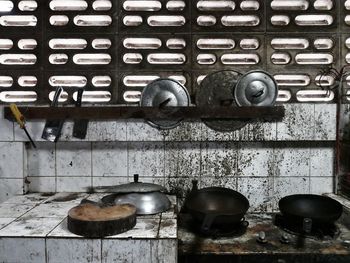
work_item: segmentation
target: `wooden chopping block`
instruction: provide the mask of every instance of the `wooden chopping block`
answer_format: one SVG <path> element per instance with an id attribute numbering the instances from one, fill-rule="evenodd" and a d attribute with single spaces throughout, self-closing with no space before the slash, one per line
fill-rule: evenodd
<path id="1" fill-rule="evenodd" d="M 133 228 L 136 224 L 136 207 L 132 205 L 128 204 L 108 206 L 103 206 L 96 203 L 90 202 L 88 203 L 83 203 L 69 210 L 68 215 L 68 228 L 72 233 L 83 236 L 90 237 L 101 237 L 114 235 L 125 232 Z"/>

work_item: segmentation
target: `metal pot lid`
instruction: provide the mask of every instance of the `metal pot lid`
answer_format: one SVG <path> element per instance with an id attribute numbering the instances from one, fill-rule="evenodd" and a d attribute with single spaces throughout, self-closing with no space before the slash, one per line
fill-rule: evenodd
<path id="1" fill-rule="evenodd" d="M 251 71 L 243 75 L 238 81 L 236 87 L 234 91 L 234 95 L 236 103 L 240 106 L 273 106 L 277 98 L 278 92 L 278 87 L 276 82 L 272 76 L 266 72 L 257 70 L 255 71 Z"/>
<path id="2" fill-rule="evenodd" d="M 139 180 L 139 176 L 138 174 L 134 174 L 134 182 L 119 185 L 115 186 L 106 186 L 96 187 L 93 189 L 97 192 L 102 192 L 100 191 L 106 192 L 106 191 L 110 193 L 139 193 L 160 192 L 164 192 L 167 190 L 163 186 L 151 183 L 144 183 L 137 181 Z"/>
<path id="3" fill-rule="evenodd" d="M 200 85 L 199 90 L 196 96 L 196 102 L 197 106 L 201 107 L 214 106 L 227 106 L 238 107 L 233 96 L 235 86 L 238 80 L 241 75 L 239 72 L 226 70 L 227 71 L 221 71 L 210 74 L 204 78 Z M 222 119 L 203 119 L 203 122 L 210 128 L 218 131 L 225 132 L 234 131 L 243 127 L 246 125 L 246 122 L 242 121 Z"/>
<path id="4" fill-rule="evenodd" d="M 161 109 L 165 107 L 173 107 L 190 106 L 190 97 L 188 92 L 186 88 L 182 85 L 176 81 L 171 79 L 157 79 L 146 86 L 143 90 L 141 96 L 140 102 L 140 106 L 149 107 L 158 107 Z M 160 129 L 171 129 L 176 127 L 180 123 L 182 119 L 175 120 L 147 120 L 153 126 Z"/>

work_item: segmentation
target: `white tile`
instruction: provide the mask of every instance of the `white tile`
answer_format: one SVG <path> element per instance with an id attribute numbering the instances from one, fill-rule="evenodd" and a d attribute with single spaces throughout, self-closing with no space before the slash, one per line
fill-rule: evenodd
<path id="1" fill-rule="evenodd" d="M 152 258 L 151 262 L 159 262 L 174 263 L 178 262 L 178 241 L 175 239 L 161 239 L 157 240 L 151 240 L 151 251 L 152 253 L 151 258 Z"/>
<path id="2" fill-rule="evenodd" d="M 93 176 L 128 176 L 127 170 L 128 168 L 128 161 L 127 142 L 118 142 L 114 143 L 110 142 L 106 143 L 100 142 L 102 143 L 93 143 L 92 148 L 92 160 Z"/>
<path id="3" fill-rule="evenodd" d="M 0 204 L 0 217 L 3 218 L 7 218 L 11 217 L 12 218 L 16 218 L 24 214 L 30 210 L 36 205 L 32 204 L 22 204 L 24 205 L 17 204 L 13 204 L 4 203 Z"/>
<path id="4" fill-rule="evenodd" d="M 336 118 L 337 112 L 337 105 L 335 104 L 315 104 L 315 132 L 314 139 L 317 140 L 331 140 L 335 141 L 336 139 L 336 128 L 337 116 Z"/>
<path id="5" fill-rule="evenodd" d="M 0 142 L 0 178 L 23 178 L 24 158 L 24 146 L 22 143 L 10 142 Z"/>
<path id="6" fill-rule="evenodd" d="M 30 176 L 44 176 L 46 177 L 51 176 L 55 176 L 55 144 L 49 143 L 39 142 L 36 149 L 31 148 L 27 149 L 27 153 L 28 175 Z"/>
<path id="7" fill-rule="evenodd" d="M 46 263 L 45 248 L 45 238 L 0 238 L 0 262 L 17 263 Z"/>
<path id="8" fill-rule="evenodd" d="M 273 170 L 275 161 L 274 158 L 274 151 L 273 146 L 265 143 L 257 143 L 251 142 L 253 143 L 242 143 L 239 145 L 238 156 L 238 176 L 249 176 L 260 177 L 273 176 L 274 172 Z"/>
<path id="9" fill-rule="evenodd" d="M 201 160 L 200 151 L 200 142 L 165 142 L 165 177 L 179 177 L 184 176 L 191 177 L 200 177 L 200 164 Z"/>
<path id="10" fill-rule="evenodd" d="M 45 126 L 45 121 L 29 121 L 27 122 L 26 123 L 26 128 L 31 137 L 34 141 L 45 141 L 45 140 L 41 138 L 43 130 Z M 29 140 L 27 136 L 23 130 L 21 129 L 20 129 L 19 125 L 15 124 L 14 129 L 14 137 L 15 141 L 24 142 L 29 142 Z M 25 112 L 24 115 L 25 117 Z"/>
<path id="11" fill-rule="evenodd" d="M 223 177 L 203 177 L 203 175 L 200 179 L 200 183 L 199 186 L 200 188 L 211 187 L 215 186 L 216 187 L 223 187 L 235 190 L 237 189 L 237 178 L 235 177 L 221 176 Z"/>
<path id="12" fill-rule="evenodd" d="M 128 152 L 129 176 L 133 176 L 133 174 L 138 174 L 141 176 L 146 176 L 155 177 L 164 176 L 164 142 L 128 142 Z"/>
<path id="13" fill-rule="evenodd" d="M 233 142 L 202 142 L 201 157 L 201 176 L 206 177 L 213 177 L 217 178 L 222 177 L 233 176 L 237 174 L 237 159 L 238 155 L 237 148 L 237 143 Z"/>
<path id="14" fill-rule="evenodd" d="M 117 185 L 129 183 L 129 177 L 114 177 L 108 176 L 106 177 L 93 177 L 92 180 L 92 185 L 93 187 L 110 186 L 115 186 Z M 109 191 L 107 190 L 109 189 L 105 190 L 101 189 L 103 190 L 97 190 L 97 192 L 104 191 Z"/>
<path id="15" fill-rule="evenodd" d="M 204 141 L 238 141 L 239 139 L 239 135 L 243 128 L 240 129 L 232 132 L 223 132 L 214 130 L 210 128 L 203 123 L 203 124 L 201 127 L 201 140 Z"/>
<path id="16" fill-rule="evenodd" d="M 334 189 L 334 177 L 311 177 L 310 180 L 310 193 L 313 194 L 319 194 L 319 195 L 327 193 L 332 193 L 334 192 L 333 187 Z"/>
<path id="17" fill-rule="evenodd" d="M 57 177 L 57 184 L 56 188 L 57 192 L 67 192 L 65 191 L 72 192 L 88 192 L 92 186 L 92 179 L 91 177 L 81 176 L 70 176 L 68 177 Z"/>
<path id="18" fill-rule="evenodd" d="M 335 149 L 332 147 L 323 147 L 319 146 L 321 147 L 311 147 L 310 160 L 310 175 L 311 177 L 316 176 L 327 176 L 325 177 L 333 176 L 335 171 Z"/>
<path id="19" fill-rule="evenodd" d="M 57 218 L 63 220 L 67 215 L 69 210 L 77 205 L 77 204 L 70 202 L 66 202 L 68 203 L 45 203 L 41 204 L 25 214 L 26 217 L 49 218 Z"/>
<path id="20" fill-rule="evenodd" d="M 23 179 L 8 179 L 0 178 L 0 203 L 1 203 L 7 200 L 16 195 L 20 195 L 23 194 Z"/>
<path id="21" fill-rule="evenodd" d="M 304 177 L 278 177 L 274 178 L 274 192 L 273 194 L 274 208 L 275 211 L 278 207 L 278 200 L 285 196 L 296 194 L 309 194 L 310 192 L 310 178 Z"/>
<path id="22" fill-rule="evenodd" d="M 71 239 L 59 238 L 61 239 L 53 238 L 47 238 L 46 242 L 47 256 L 47 263 L 81 263 L 85 262 L 94 263 L 100 263 L 102 259 L 101 256 L 101 239 Z"/>
<path id="23" fill-rule="evenodd" d="M 63 219 L 57 218 L 33 218 L 29 216 L 24 216 L 20 218 L 12 222 L 12 223 L 0 230 L 0 236 L 5 237 L 44 237 L 58 225 Z"/>
<path id="24" fill-rule="evenodd" d="M 13 218 L 13 217 L 11 218 L 0 218 L 0 229 L 4 228 L 5 226 L 9 224 L 17 218 Z"/>
<path id="25" fill-rule="evenodd" d="M 281 141 L 288 140 L 293 141 L 314 140 L 314 104 L 307 104 L 299 103 L 297 104 L 284 104 L 285 110 L 285 116 L 282 121 L 277 123 L 277 140 Z"/>
<path id="26" fill-rule="evenodd" d="M 304 148 L 302 145 L 296 145 L 290 144 L 292 145 L 284 145 L 284 147 L 278 148 L 275 149 L 275 156 L 276 160 L 275 162 L 276 168 L 276 172 L 275 176 L 295 176 L 308 177 L 310 174 L 310 150 L 306 144 Z"/>
<path id="27" fill-rule="evenodd" d="M 263 122 L 259 120 L 255 122 L 254 121 L 250 122 L 244 127 L 239 131 L 239 141 L 274 141 L 276 140 L 277 132 L 277 123 L 275 122 Z"/>
<path id="28" fill-rule="evenodd" d="M 167 141 L 189 141 L 187 142 L 200 141 L 201 139 L 201 132 L 203 123 L 199 121 L 193 122 L 188 122 L 184 121 L 180 123 L 181 124 L 173 129 L 172 129 L 165 131 L 163 131 L 164 135 L 164 140 Z"/>
<path id="29" fill-rule="evenodd" d="M 127 134 L 126 121 L 121 120 L 119 121 L 93 121 L 89 123 L 88 132 L 87 137 L 88 135 L 89 141 L 126 141 L 127 139 Z"/>
<path id="30" fill-rule="evenodd" d="M 270 212 L 272 209 L 270 202 L 271 200 L 272 190 L 271 179 L 262 177 L 262 178 L 245 177 L 237 178 L 238 182 L 238 191 L 242 194 L 249 200 L 250 206 L 249 211 L 254 212 Z"/>
<path id="31" fill-rule="evenodd" d="M 73 233 L 68 230 L 67 223 L 67 218 L 64 219 L 64 220 L 59 223 L 48 235 L 48 237 L 58 237 L 63 238 L 61 237 L 68 238 L 85 238 L 82 236 L 80 236 Z"/>
<path id="32" fill-rule="evenodd" d="M 177 220 L 175 219 L 164 219 L 162 218 L 159 230 L 159 233 L 158 237 L 161 238 L 168 238 L 166 239 L 173 238 L 177 239 Z"/>
<path id="33" fill-rule="evenodd" d="M 55 204 L 53 203 L 62 204 L 67 204 L 69 203 L 74 204 L 78 204 L 80 203 L 82 199 L 86 198 L 90 195 L 86 193 L 82 193 L 62 192 L 58 192 L 60 193 L 51 194 L 48 198 L 44 203 L 45 204 Z"/>
<path id="34" fill-rule="evenodd" d="M 33 194 L 19 195 L 13 197 L 3 203 L 16 204 L 32 204 L 36 205 L 41 203 L 45 201 L 48 197 L 44 195 L 37 193 Z"/>
<path id="35" fill-rule="evenodd" d="M 163 141 L 164 139 L 164 134 L 167 134 L 167 131 L 162 131 L 155 128 L 154 128 L 145 122 L 144 121 L 134 120 L 128 120 L 127 123 L 127 140 L 130 141 Z"/>
<path id="36" fill-rule="evenodd" d="M 128 238 L 145 239 L 149 239 L 156 238 L 158 233 L 160 220 L 159 218 L 152 219 L 146 218 L 137 218 L 137 221 L 135 227 L 128 231 L 117 235 L 107 237 L 105 237 L 109 239 L 120 238 Z"/>
<path id="37" fill-rule="evenodd" d="M 2 105 L 0 108 L 0 141 L 13 141 L 14 137 L 14 126 L 13 122 L 7 120 L 3 118 L 4 112 L 4 108 Z"/>
<path id="38" fill-rule="evenodd" d="M 31 192 L 55 192 L 56 190 L 56 178 L 52 176 L 48 177 L 40 176 L 38 177 L 28 177 L 26 178 L 28 183 L 28 191 Z"/>
<path id="39" fill-rule="evenodd" d="M 56 163 L 57 175 L 68 176 L 70 175 L 75 176 L 91 176 L 91 143 L 83 142 L 62 142 L 57 144 L 56 157 Z"/>
<path id="40" fill-rule="evenodd" d="M 113 262 L 117 263 L 130 262 L 146 263 L 153 262 L 163 262 L 156 259 L 152 262 L 151 255 L 151 240 L 129 240 L 107 239 L 102 239 L 102 262 L 105 263 Z"/>

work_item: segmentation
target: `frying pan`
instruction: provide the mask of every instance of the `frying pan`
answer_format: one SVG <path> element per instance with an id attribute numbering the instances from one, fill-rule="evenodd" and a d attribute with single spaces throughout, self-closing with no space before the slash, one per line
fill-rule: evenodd
<path id="1" fill-rule="evenodd" d="M 185 207 L 195 220 L 201 223 L 201 231 L 206 232 L 213 226 L 219 226 L 239 224 L 247 211 L 249 207 L 249 202 L 245 196 L 231 189 L 219 187 L 211 187 L 198 190 L 197 185 L 197 181 L 193 181 L 193 188 L 186 200 Z"/>
<path id="2" fill-rule="evenodd" d="M 292 195 L 284 197 L 279 201 L 279 207 L 280 211 L 285 218 L 292 223 L 302 225 L 305 232 L 311 232 L 312 225 L 321 224 L 334 223 L 338 219 L 339 219 L 343 211 L 342 205 L 337 201 L 328 197 L 324 196 L 307 194 L 300 194 L 296 195 Z"/>

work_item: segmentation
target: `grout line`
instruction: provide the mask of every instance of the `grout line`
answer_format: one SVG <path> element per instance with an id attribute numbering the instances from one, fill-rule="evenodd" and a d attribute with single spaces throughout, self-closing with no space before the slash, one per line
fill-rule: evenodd
<path id="1" fill-rule="evenodd" d="M 91 180 L 91 187 L 93 187 L 93 146 L 94 142 L 90 142 L 90 158 L 91 164 L 90 164 Z"/>
<path id="2" fill-rule="evenodd" d="M 54 146 L 54 154 L 55 170 L 55 193 L 57 193 L 57 143 L 55 143 Z"/>

